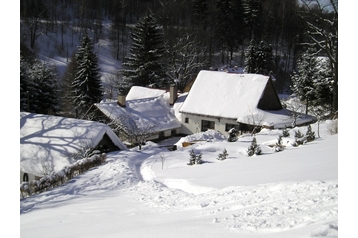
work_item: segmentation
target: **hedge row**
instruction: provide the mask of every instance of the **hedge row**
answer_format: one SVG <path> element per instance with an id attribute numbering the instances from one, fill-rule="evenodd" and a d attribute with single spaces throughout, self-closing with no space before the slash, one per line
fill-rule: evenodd
<path id="1" fill-rule="evenodd" d="M 66 166 L 61 170 L 56 173 L 49 174 L 42 177 L 38 180 L 33 180 L 29 182 L 24 182 L 20 184 L 20 191 L 21 199 L 47 190 L 61 185 L 65 183 L 75 177 L 87 171 L 91 168 L 98 166 L 104 163 L 107 157 L 106 153 L 101 154 L 94 154 L 93 156 L 79 160 L 72 164 L 68 166 Z"/>

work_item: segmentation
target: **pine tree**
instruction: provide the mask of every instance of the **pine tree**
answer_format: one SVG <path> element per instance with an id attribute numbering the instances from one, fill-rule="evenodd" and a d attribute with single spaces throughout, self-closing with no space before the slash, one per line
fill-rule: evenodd
<path id="1" fill-rule="evenodd" d="M 72 83 L 72 100 L 74 107 L 77 112 L 76 118 L 77 117 L 81 119 L 94 103 L 98 103 L 102 99 L 103 91 L 100 78 L 97 55 L 94 52 L 94 48 L 89 38 L 86 34 L 82 39 L 76 55 L 75 57 L 76 61 L 76 68 L 74 76 L 74 80 Z"/>
<path id="2" fill-rule="evenodd" d="M 307 142 L 310 142 L 315 140 L 315 132 L 312 131 L 311 125 L 308 125 L 307 132 L 306 131 L 306 136 Z"/>
<path id="3" fill-rule="evenodd" d="M 190 152 L 190 157 L 188 165 L 201 164 L 202 162 L 202 154 L 200 153 L 198 154 L 197 155 L 193 149 Z"/>
<path id="4" fill-rule="evenodd" d="M 220 160 L 224 160 L 228 158 L 228 153 L 226 149 L 225 149 L 222 151 L 224 152 L 219 154 L 217 159 Z"/>
<path id="5" fill-rule="evenodd" d="M 268 75 L 272 74 L 275 67 L 275 63 L 273 57 L 273 51 L 271 45 L 267 45 L 264 41 L 259 41 L 261 42 L 257 45 L 255 40 L 251 40 L 249 45 L 245 53 L 245 72 L 250 73 L 254 73 L 259 74 Z"/>
<path id="6" fill-rule="evenodd" d="M 273 51 L 271 45 L 266 44 L 264 41 L 261 41 L 257 48 L 256 55 L 256 73 L 262 74 L 265 75 L 271 75 L 275 67 L 274 66 L 275 64 L 273 56 Z"/>
<path id="7" fill-rule="evenodd" d="M 67 66 L 62 79 L 61 82 L 61 99 L 60 103 L 61 115 L 67 117 L 72 117 L 72 118 L 76 117 L 75 112 L 75 107 L 73 103 L 73 97 L 74 95 L 72 89 L 72 84 L 75 78 L 76 70 L 77 69 L 76 52 L 72 55 L 72 56 Z"/>
<path id="8" fill-rule="evenodd" d="M 256 57 L 256 53 L 257 49 L 255 40 L 253 39 L 252 39 L 246 51 L 245 52 L 245 70 L 243 70 L 247 73 L 255 73 L 256 71 L 256 64 L 257 66 Z"/>
<path id="9" fill-rule="evenodd" d="M 309 49 L 302 54 L 298 61 L 297 66 L 297 71 L 294 71 L 291 77 L 292 83 L 291 89 L 300 99 L 305 101 L 306 107 L 306 113 L 307 115 L 310 106 L 323 106 L 327 105 L 329 109 L 333 105 L 331 104 L 333 96 L 332 76 L 328 66 L 329 63 L 322 58 L 323 57 L 318 57 L 314 54 L 315 50 L 313 49 Z"/>
<path id="10" fill-rule="evenodd" d="M 244 0 L 243 2 L 244 16 L 246 27 L 244 28 L 248 29 L 249 34 L 248 38 L 252 39 L 261 40 L 263 21 L 263 15 L 264 17 L 262 5 L 262 0 Z"/>
<path id="11" fill-rule="evenodd" d="M 132 85 L 143 86 L 147 86 L 151 84 L 157 84 L 166 86 L 165 77 L 165 73 L 162 60 L 165 50 L 163 40 L 163 34 L 162 27 L 157 24 L 156 20 L 152 14 L 148 14 L 137 23 L 131 35 L 132 43 L 130 50 L 130 56 L 126 58 L 126 62 L 122 65 L 126 68 L 123 70 L 123 74 Z"/>
<path id="12" fill-rule="evenodd" d="M 243 37 L 243 29 L 244 21 L 242 13 L 242 5 L 240 0 L 218 0 L 217 2 L 215 16 L 216 21 L 215 30 L 215 34 L 222 51 L 226 51 L 230 53 L 230 57 L 229 60 L 232 60 L 233 58 L 234 49 L 238 47 L 238 45 L 242 43 Z M 224 63 L 224 59 L 222 57 L 222 63 Z"/>
<path id="13" fill-rule="evenodd" d="M 250 157 L 254 155 L 261 155 L 262 153 L 261 147 L 257 144 L 256 138 L 254 137 L 251 144 L 247 150 L 247 153 L 249 157 Z"/>
<path id="14" fill-rule="evenodd" d="M 58 76 L 55 69 L 48 64 L 37 59 L 33 60 L 32 64 L 27 63 L 20 55 L 20 110 L 30 112 L 44 114 L 56 114 L 58 110 L 59 103 L 58 102 L 58 91 L 59 87 L 58 80 Z"/>
<path id="15" fill-rule="evenodd" d="M 284 150 L 284 146 L 282 141 L 282 137 L 284 136 L 280 135 L 279 136 L 276 143 L 274 147 L 275 151 L 278 152 Z"/>

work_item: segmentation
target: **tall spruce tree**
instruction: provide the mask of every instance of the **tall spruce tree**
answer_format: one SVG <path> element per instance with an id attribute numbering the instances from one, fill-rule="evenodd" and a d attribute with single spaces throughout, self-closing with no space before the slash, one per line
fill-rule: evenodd
<path id="1" fill-rule="evenodd" d="M 103 93 L 103 89 L 101 83 L 98 63 L 98 59 L 94 51 L 94 48 L 89 37 L 87 35 L 82 38 L 81 43 L 75 56 L 76 63 L 76 67 L 74 75 L 74 79 L 71 85 L 72 93 L 72 102 L 77 114 L 76 117 L 81 119 L 94 103 L 98 103 L 102 98 Z"/>
<path id="2" fill-rule="evenodd" d="M 332 83 L 332 75 L 327 61 L 324 60 L 324 58 L 315 56 L 315 50 L 310 48 L 300 56 L 297 65 L 297 70 L 293 72 L 291 77 L 292 83 L 291 89 L 300 99 L 305 101 L 306 107 L 306 113 L 307 115 L 310 106 L 323 106 L 327 105 L 328 109 L 332 109 L 333 88 Z"/>
<path id="3" fill-rule="evenodd" d="M 130 50 L 130 56 L 126 58 L 126 62 L 122 64 L 125 68 L 123 71 L 124 79 L 128 81 L 133 85 L 142 86 L 147 86 L 151 84 L 156 84 L 159 86 L 165 86 L 165 74 L 163 62 L 163 56 L 165 51 L 163 37 L 163 28 L 157 24 L 153 14 L 148 14 L 137 23 L 131 35 L 132 43 Z"/>
<path id="4" fill-rule="evenodd" d="M 47 63 L 41 61 L 37 59 L 34 60 L 32 64 L 27 63 L 20 55 L 20 110 L 34 113 L 47 114 L 51 114 L 53 115 L 57 113 L 59 107 L 58 96 L 58 91 L 59 87 L 58 80 L 58 76 L 56 70 L 51 66 Z"/>
<path id="5" fill-rule="evenodd" d="M 266 75 L 270 75 L 273 71 L 275 68 L 275 63 L 273 57 L 273 51 L 271 46 L 262 41 L 257 45 L 255 41 L 255 40 L 252 39 L 245 53 L 245 71 L 248 73 L 254 73 Z"/>

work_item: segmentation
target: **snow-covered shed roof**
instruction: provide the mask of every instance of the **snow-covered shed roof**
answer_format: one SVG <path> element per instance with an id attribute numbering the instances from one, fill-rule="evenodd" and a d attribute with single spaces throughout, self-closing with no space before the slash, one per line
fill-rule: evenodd
<path id="1" fill-rule="evenodd" d="M 95 146 L 99 144 L 106 133 L 116 147 L 122 150 L 126 150 L 126 147 L 115 134 L 110 127 L 102 123 L 84 120 L 47 115 L 24 112 L 20 112 L 20 170 L 24 172 L 36 175 L 41 176 L 43 172 L 42 164 L 45 163 L 56 166 L 54 168 L 55 172 L 72 163 L 69 158 L 64 155 L 75 152 L 85 145 L 91 145 Z"/>
<path id="2" fill-rule="evenodd" d="M 124 107 L 119 106 L 115 100 L 103 102 L 95 104 L 96 107 L 109 118 L 112 120 L 116 120 L 122 116 L 120 115 L 128 115 L 131 119 L 135 121 L 138 127 L 150 125 L 154 125 L 154 131 L 158 132 L 168 130 L 179 128 L 181 124 L 177 117 L 173 108 L 169 104 L 169 93 L 164 90 L 153 89 L 137 86 L 133 86 L 126 97 L 126 106 Z"/>
<path id="3" fill-rule="evenodd" d="M 253 118 L 260 120 L 260 124 L 267 126 L 279 127 L 290 126 L 292 121 L 290 118 L 290 112 L 282 107 L 277 94 L 273 87 L 270 77 L 258 74 L 243 74 L 201 70 L 198 75 L 187 97 L 180 110 L 181 113 L 185 113 L 210 117 L 219 118 L 225 118 L 237 120 L 238 122 L 251 124 Z M 273 102 L 277 109 L 273 110 L 264 110 L 260 109 L 259 105 L 267 104 Z M 302 118 L 297 121 L 297 124 L 308 122 L 313 118 Z"/>

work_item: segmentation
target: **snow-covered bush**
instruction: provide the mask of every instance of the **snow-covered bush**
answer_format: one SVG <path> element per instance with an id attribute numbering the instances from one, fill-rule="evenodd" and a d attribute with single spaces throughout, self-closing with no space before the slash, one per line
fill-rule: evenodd
<path id="1" fill-rule="evenodd" d="M 260 147 L 257 143 L 256 138 L 254 137 L 251 144 L 247 150 L 247 153 L 249 157 L 253 156 L 254 155 L 261 155 L 262 153 L 262 151 Z"/>
<path id="2" fill-rule="evenodd" d="M 287 127 L 286 126 L 284 130 L 283 128 L 282 135 L 284 137 L 289 137 L 290 135 L 289 131 Z"/>
<path id="3" fill-rule="evenodd" d="M 338 132 L 338 119 L 335 119 L 334 121 L 333 119 L 327 127 L 328 132 L 332 135 L 335 134 L 339 133 Z"/>
<path id="4" fill-rule="evenodd" d="M 223 153 L 221 153 L 219 154 L 217 159 L 220 160 L 224 160 L 228 158 L 228 153 L 226 149 L 224 147 Z"/>
<path id="5" fill-rule="evenodd" d="M 279 135 L 278 139 L 274 147 L 274 148 L 276 152 L 282 151 L 284 150 L 284 146 L 282 142 L 282 137 L 284 136 L 280 135 Z"/>
<path id="6" fill-rule="evenodd" d="M 312 131 L 311 125 L 308 125 L 307 131 L 306 134 L 306 138 L 307 142 L 310 142 L 315 140 L 315 133 L 316 132 Z"/>
<path id="7" fill-rule="evenodd" d="M 238 141 L 237 140 L 238 130 L 234 128 L 231 128 L 228 132 L 229 135 L 228 140 L 230 142 Z"/>
<path id="8" fill-rule="evenodd" d="M 85 172 L 91 168 L 100 165 L 104 163 L 107 157 L 105 153 L 100 154 L 95 154 L 90 157 L 84 158 L 68 166 L 66 166 L 61 170 L 57 172 L 58 173 L 53 172 L 44 176 L 37 180 L 34 180 L 20 184 L 20 194 L 22 198 L 38 193 L 42 192 L 48 189 L 56 187 L 61 185 L 82 173 Z"/>
<path id="9" fill-rule="evenodd" d="M 307 142 L 307 140 L 305 136 L 304 136 L 300 130 L 296 130 L 298 131 L 295 131 L 295 140 L 293 144 L 291 145 L 296 147 L 303 144 Z"/>
<path id="10" fill-rule="evenodd" d="M 201 164 L 202 162 L 202 155 L 200 152 L 199 154 L 195 153 L 196 152 L 192 149 L 190 152 L 190 157 L 188 165 Z"/>

